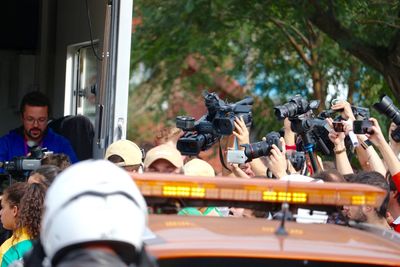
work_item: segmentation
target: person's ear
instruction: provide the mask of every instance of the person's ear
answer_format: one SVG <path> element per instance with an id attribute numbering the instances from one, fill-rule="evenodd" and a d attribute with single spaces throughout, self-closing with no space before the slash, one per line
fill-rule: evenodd
<path id="1" fill-rule="evenodd" d="M 16 217 L 18 213 L 18 207 L 17 206 L 13 206 L 12 209 L 12 213 L 14 217 Z"/>
<path id="2" fill-rule="evenodd" d="M 366 205 L 364 206 L 363 207 L 363 212 L 365 213 L 369 213 L 373 211 L 375 209 L 371 206 Z"/>

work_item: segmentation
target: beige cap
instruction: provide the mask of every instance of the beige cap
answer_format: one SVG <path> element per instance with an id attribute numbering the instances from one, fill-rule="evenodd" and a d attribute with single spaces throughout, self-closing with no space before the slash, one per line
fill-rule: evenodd
<path id="1" fill-rule="evenodd" d="M 213 168 L 210 164 L 203 160 L 199 159 L 193 159 L 189 161 L 183 166 L 184 174 L 190 176 L 198 176 L 211 177 L 215 177 L 215 172 Z"/>
<path id="2" fill-rule="evenodd" d="M 157 160 L 162 159 L 164 159 L 168 161 L 174 165 L 175 167 L 180 168 L 183 166 L 183 161 L 181 153 L 174 147 L 171 145 L 167 144 L 163 144 L 150 149 L 146 154 L 146 156 L 144 162 L 145 167 L 148 168 L 151 164 Z"/>
<path id="3" fill-rule="evenodd" d="M 138 146 L 133 142 L 128 140 L 118 140 L 110 145 L 106 150 L 105 159 L 107 159 L 111 156 L 113 155 L 117 155 L 121 157 L 124 161 L 124 163 L 118 164 L 116 165 L 123 166 L 127 166 L 141 164 L 142 162 L 142 152 Z"/>

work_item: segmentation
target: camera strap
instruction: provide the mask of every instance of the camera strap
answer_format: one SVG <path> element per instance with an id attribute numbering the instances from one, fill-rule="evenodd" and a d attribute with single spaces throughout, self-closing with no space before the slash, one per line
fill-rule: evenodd
<path id="1" fill-rule="evenodd" d="M 220 140 L 218 141 L 219 145 L 219 151 L 220 161 L 222 165 L 226 170 L 231 171 L 231 169 L 230 169 L 226 166 L 222 150 L 221 142 Z"/>

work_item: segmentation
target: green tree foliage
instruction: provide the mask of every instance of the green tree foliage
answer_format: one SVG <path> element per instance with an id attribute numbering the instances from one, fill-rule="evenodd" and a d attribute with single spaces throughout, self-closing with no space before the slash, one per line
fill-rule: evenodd
<path id="1" fill-rule="evenodd" d="M 367 60 L 368 56 L 367 50 L 360 55 L 355 49 L 355 45 L 360 44 L 370 47 L 391 47 L 398 36 L 398 24 L 399 5 L 393 1 L 369 1 L 365 0 L 345 1 L 298 1 L 190 0 L 186 1 L 136 0 L 134 8 L 134 16 L 141 19 L 141 24 L 134 28 L 132 51 L 132 69 L 138 68 L 139 64 L 144 64 L 150 73 L 142 88 L 146 88 L 147 96 L 154 95 L 153 90 L 159 90 L 158 104 L 169 98 L 174 88 L 200 93 L 201 88 L 219 89 L 215 81 L 217 76 L 225 75 L 242 81 L 247 94 L 252 92 L 258 99 L 254 107 L 256 130 L 259 136 L 282 126 L 271 114 L 273 105 L 285 102 L 290 97 L 296 94 L 301 94 L 309 98 L 322 100 L 322 108 L 326 103 L 326 96 L 330 93 L 334 99 L 340 92 L 328 92 L 328 86 L 348 85 L 349 90 L 349 99 L 356 101 L 358 105 L 375 101 L 381 92 L 388 92 L 387 80 L 394 93 L 393 75 L 385 76 L 382 70 Z M 321 14 L 342 25 L 339 29 L 352 29 L 352 32 L 346 31 L 348 44 L 341 35 L 337 36 L 324 26 L 329 25 L 329 19 L 321 18 Z M 197 67 L 188 66 L 188 55 L 195 59 Z M 135 97 L 143 97 L 144 90 L 134 93 Z M 371 56 L 378 60 L 377 49 Z M 235 101 L 239 97 L 236 93 L 230 100 Z"/>
<path id="2" fill-rule="evenodd" d="M 396 98 L 400 100 L 400 2 L 393 0 L 359 0 L 351 1 L 339 0 L 335 1 L 327 0 L 310 0 L 308 1 L 302 1 L 304 13 L 315 25 L 333 39 L 344 49 L 378 72 L 383 76 Z"/>

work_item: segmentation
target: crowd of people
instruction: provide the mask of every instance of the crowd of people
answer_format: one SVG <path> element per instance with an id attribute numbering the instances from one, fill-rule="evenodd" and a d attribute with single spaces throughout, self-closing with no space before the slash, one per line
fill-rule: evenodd
<path id="1" fill-rule="evenodd" d="M 317 169 L 308 156 L 301 166 L 294 167 L 289 159 L 290 155 L 299 149 L 298 135 L 291 129 L 291 120 L 285 119 L 279 146 L 272 144 L 268 154 L 243 164 L 225 162 L 226 167 L 217 172 L 205 159 L 183 156 L 176 147 L 176 142 L 180 135 L 180 130 L 174 130 L 173 138 L 158 138 L 157 145 L 146 152 L 131 140 L 118 140 L 107 147 L 104 160 L 91 160 L 79 162 L 69 141 L 47 126 L 50 108 L 48 99 L 40 92 L 31 92 L 24 97 L 20 107 L 22 126 L 0 138 L 0 162 L 11 161 L 16 157 L 29 155 L 32 145 L 44 147 L 53 152 L 44 156 L 39 167 L 25 175 L 26 179 L 14 182 L 5 189 L 1 198 L 1 219 L 3 230 L 0 242 L 0 266 L 42 266 L 47 259 L 54 266 L 74 266 L 78 262 L 83 266 L 111 266 L 125 266 L 132 264 L 151 267 L 155 263 L 149 258 L 141 239 L 146 226 L 149 209 L 129 174 L 149 172 L 184 174 L 189 180 L 191 176 L 231 176 L 239 179 L 266 178 L 312 182 L 362 183 L 380 187 L 388 193 L 380 208 L 368 206 L 345 206 L 325 222 L 344 224 L 349 220 L 366 223 L 384 229 L 400 232 L 400 143 L 394 141 L 390 135 L 397 127 L 394 123 L 389 127 L 389 142 L 385 139 L 377 119 L 370 118 L 372 125 L 370 133 L 357 135 L 358 146 L 348 146 L 345 141 L 347 135 L 352 132 L 354 116 L 350 103 L 343 101 L 338 102 L 330 108 L 340 111 L 344 127 L 343 131 L 336 132 L 333 126 L 333 120 L 328 118 L 329 138 L 333 145 L 334 162 L 327 162 L 316 156 Z M 235 207 L 178 207 L 178 215 L 257 217 L 273 218 L 274 214 Z M 242 117 L 235 117 L 235 129 L 229 140 L 228 151 L 235 142 L 237 148 L 250 143 L 249 131 Z M 348 158 L 351 149 L 356 155 L 361 169 L 355 169 Z"/>

